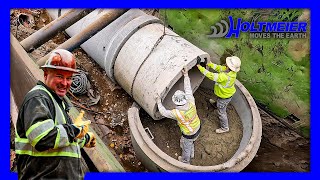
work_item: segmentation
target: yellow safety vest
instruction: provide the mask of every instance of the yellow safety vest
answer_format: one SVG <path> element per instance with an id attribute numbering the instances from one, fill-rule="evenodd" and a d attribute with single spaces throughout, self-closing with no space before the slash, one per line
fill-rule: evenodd
<path id="1" fill-rule="evenodd" d="M 216 82 L 214 86 L 214 92 L 218 97 L 226 99 L 227 98 L 231 98 L 229 97 L 233 96 L 236 91 L 236 89 L 234 85 L 236 78 L 236 72 L 231 71 L 227 73 L 219 73 L 218 76 L 225 76 L 224 78 L 228 80 L 221 82 Z"/>
<path id="2" fill-rule="evenodd" d="M 196 131 L 200 125 L 200 120 L 198 116 L 196 111 L 196 107 L 193 103 L 189 102 L 189 106 L 190 108 L 186 111 L 181 111 L 177 109 L 174 109 L 172 110 L 178 121 L 178 124 L 183 134 L 187 135 L 191 135 L 195 133 L 195 129 Z"/>
<path id="3" fill-rule="evenodd" d="M 237 73 L 233 71 L 227 72 L 229 73 L 221 72 L 226 70 L 226 66 L 217 65 L 213 63 L 209 63 L 208 66 L 220 73 L 213 73 L 207 70 L 203 67 L 200 67 L 199 69 L 201 73 L 202 73 L 211 80 L 215 81 L 216 82 L 214 86 L 214 92 L 218 97 L 226 99 L 227 98 L 231 98 L 229 97 L 233 96 L 236 91 L 236 89 L 234 85 L 236 79 Z"/>
<path id="4" fill-rule="evenodd" d="M 53 102 L 55 107 L 55 120 L 49 119 L 34 124 L 27 130 L 26 134 L 27 138 L 20 138 L 16 131 L 15 146 L 16 154 L 21 154 L 33 156 L 65 156 L 70 157 L 81 158 L 80 147 L 83 147 L 85 142 L 85 138 L 80 139 L 75 142 L 69 143 L 68 136 L 66 131 L 62 124 L 67 124 L 63 113 L 60 107 L 52 95 L 47 89 L 40 85 L 38 85 L 29 91 L 30 92 L 36 90 L 43 90 L 49 95 Z M 57 137 L 56 138 L 54 148 L 44 151 L 37 151 L 34 146 L 55 127 L 59 128 L 58 129 Z M 65 107 L 64 103 L 63 105 L 64 109 Z"/>

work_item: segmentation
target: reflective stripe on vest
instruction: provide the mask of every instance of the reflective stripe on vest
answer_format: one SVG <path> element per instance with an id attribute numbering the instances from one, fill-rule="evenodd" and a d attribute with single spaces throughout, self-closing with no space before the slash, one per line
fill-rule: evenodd
<path id="1" fill-rule="evenodd" d="M 28 130 L 27 129 L 26 135 L 28 139 L 34 147 L 36 145 L 39 140 L 40 140 L 45 136 L 54 128 L 54 124 L 52 120 L 51 119 L 47 119 L 49 120 L 42 121 L 32 125 Z"/>
<path id="2" fill-rule="evenodd" d="M 77 142 L 74 142 L 72 143 L 68 146 L 62 148 L 56 149 L 52 149 L 44 151 L 38 151 L 29 143 L 28 139 L 24 138 L 15 138 L 15 150 L 16 154 L 21 154 L 33 156 L 44 156 L 48 157 L 57 156 L 66 156 L 70 157 L 81 158 L 80 152 L 80 148 Z"/>
<path id="3" fill-rule="evenodd" d="M 80 152 L 79 141 L 77 142 L 70 143 L 68 137 L 67 133 L 65 129 L 61 124 L 66 124 L 65 117 L 60 107 L 49 91 L 42 86 L 38 85 L 28 92 L 40 89 L 44 91 L 49 95 L 52 100 L 54 104 L 55 110 L 55 117 L 54 124 L 52 119 L 48 119 L 44 121 L 39 122 L 33 125 L 27 130 L 26 134 L 27 138 L 20 138 L 16 131 L 15 145 L 17 155 L 18 154 L 25 154 L 33 156 L 62 156 L 75 157 L 80 158 L 81 156 Z M 34 147 L 37 143 L 55 127 L 56 124 L 57 130 L 57 135 L 53 149 L 48 150 L 41 152 L 37 151 Z M 80 143 L 84 145 L 85 138 L 83 138 Z"/>
<path id="4" fill-rule="evenodd" d="M 190 109 L 186 111 L 179 111 L 178 109 L 174 109 L 174 111 L 176 115 L 176 117 L 179 123 L 179 127 L 180 127 L 184 134 L 188 135 L 195 131 L 195 129 L 197 129 L 200 124 L 200 120 L 196 112 L 195 107 L 196 106 L 191 103 L 189 103 Z M 192 117 L 186 118 L 186 117 L 187 113 L 188 114 Z M 191 113 L 193 114 L 190 114 Z"/>
<path id="5" fill-rule="evenodd" d="M 231 81 L 230 78 L 231 77 L 227 75 L 228 77 L 228 79 L 225 86 L 224 86 L 221 84 L 217 82 L 215 84 L 219 86 L 221 88 L 230 88 L 234 86 L 234 84 L 230 85 L 229 85 Z"/>
<path id="6" fill-rule="evenodd" d="M 69 141 L 67 133 L 65 129 L 62 125 L 57 125 L 58 129 L 58 133 L 56 139 L 54 147 L 54 149 L 59 148 L 66 146 L 68 146 L 70 144 Z"/>
<path id="7" fill-rule="evenodd" d="M 178 120 L 180 120 L 181 125 L 185 126 L 186 127 L 187 127 L 190 132 L 193 132 L 195 130 L 190 126 L 190 122 L 187 122 L 181 114 L 179 110 L 176 109 L 176 113 L 178 117 Z"/>
<path id="8" fill-rule="evenodd" d="M 231 86 L 229 85 L 231 81 L 230 76 L 229 76 L 226 74 L 228 78 L 227 83 L 226 81 L 226 85 L 223 86 L 223 85 L 218 82 L 217 83 L 218 78 L 219 74 L 217 73 L 213 73 L 213 81 L 217 82 L 215 84 L 216 85 L 217 85 L 221 88 L 230 88 L 234 86 L 232 84 Z M 206 77 L 206 74 L 210 72 L 211 71 L 209 71 L 205 69 L 203 73 Z M 221 67 L 220 68 L 221 70 Z"/>
<path id="9" fill-rule="evenodd" d="M 31 92 L 35 90 L 40 90 L 38 89 L 45 91 L 50 97 L 53 102 L 53 103 L 55 107 L 55 125 L 60 124 L 66 124 L 66 120 L 62 111 L 60 107 L 52 95 L 47 89 L 40 85 L 35 86 L 32 90 L 31 88 L 30 92 Z M 65 108 L 64 104 L 62 103 L 64 108 Z"/>

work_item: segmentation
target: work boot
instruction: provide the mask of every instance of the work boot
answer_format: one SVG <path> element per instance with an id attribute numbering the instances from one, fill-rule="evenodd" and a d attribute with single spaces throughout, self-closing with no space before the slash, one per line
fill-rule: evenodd
<path id="1" fill-rule="evenodd" d="M 188 164 L 190 164 L 190 162 L 184 162 L 182 156 L 178 156 L 178 160 L 181 162 Z"/>
<path id="2" fill-rule="evenodd" d="M 217 129 L 216 130 L 217 135 L 218 134 L 225 133 L 229 131 L 229 128 L 225 129 L 221 128 Z"/>
<path id="3" fill-rule="evenodd" d="M 209 99 L 209 103 L 216 109 L 217 109 L 216 101 L 212 99 Z"/>

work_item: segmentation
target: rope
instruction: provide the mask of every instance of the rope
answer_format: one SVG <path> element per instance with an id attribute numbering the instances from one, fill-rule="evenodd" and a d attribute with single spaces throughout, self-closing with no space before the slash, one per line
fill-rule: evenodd
<path id="1" fill-rule="evenodd" d="M 72 78 L 73 81 L 71 85 L 70 90 L 73 94 L 77 94 L 82 95 L 86 93 L 87 93 L 88 89 L 90 89 L 91 86 L 90 83 L 87 78 L 86 73 L 85 71 L 79 70 L 79 73 L 74 74 Z"/>

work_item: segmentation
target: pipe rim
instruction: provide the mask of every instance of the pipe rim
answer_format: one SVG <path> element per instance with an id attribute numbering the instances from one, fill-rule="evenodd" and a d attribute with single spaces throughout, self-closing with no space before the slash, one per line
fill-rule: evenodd
<path id="1" fill-rule="evenodd" d="M 130 114 L 132 110 L 134 113 L 134 119 L 130 116 L 128 110 L 128 115 L 130 130 L 134 132 L 132 132 L 132 137 L 138 134 L 141 138 L 145 144 L 142 144 L 136 141 L 142 151 L 158 166 L 164 169 L 165 164 L 161 163 L 156 163 L 157 161 L 156 157 L 160 158 L 174 168 L 183 170 L 188 171 L 228 171 L 235 170 L 240 171 L 246 167 L 252 160 L 256 153 L 260 145 L 262 132 L 262 127 L 260 115 L 257 106 L 252 97 L 246 88 L 237 80 L 236 80 L 235 84 L 240 90 L 249 105 L 252 118 L 252 132 L 249 140 L 242 152 L 236 156 L 221 164 L 210 166 L 199 166 L 186 164 L 179 161 L 173 158 L 165 153 L 149 138 L 147 134 L 143 129 L 139 114 L 139 109 L 136 107 L 131 107 Z M 151 151 L 154 155 L 149 155 L 146 151 Z M 248 159 L 246 162 L 242 162 L 247 158 Z M 148 149 L 146 149 L 146 144 L 148 145 Z M 239 164 L 240 167 L 235 167 Z M 137 140 L 136 138 L 133 139 Z"/>

